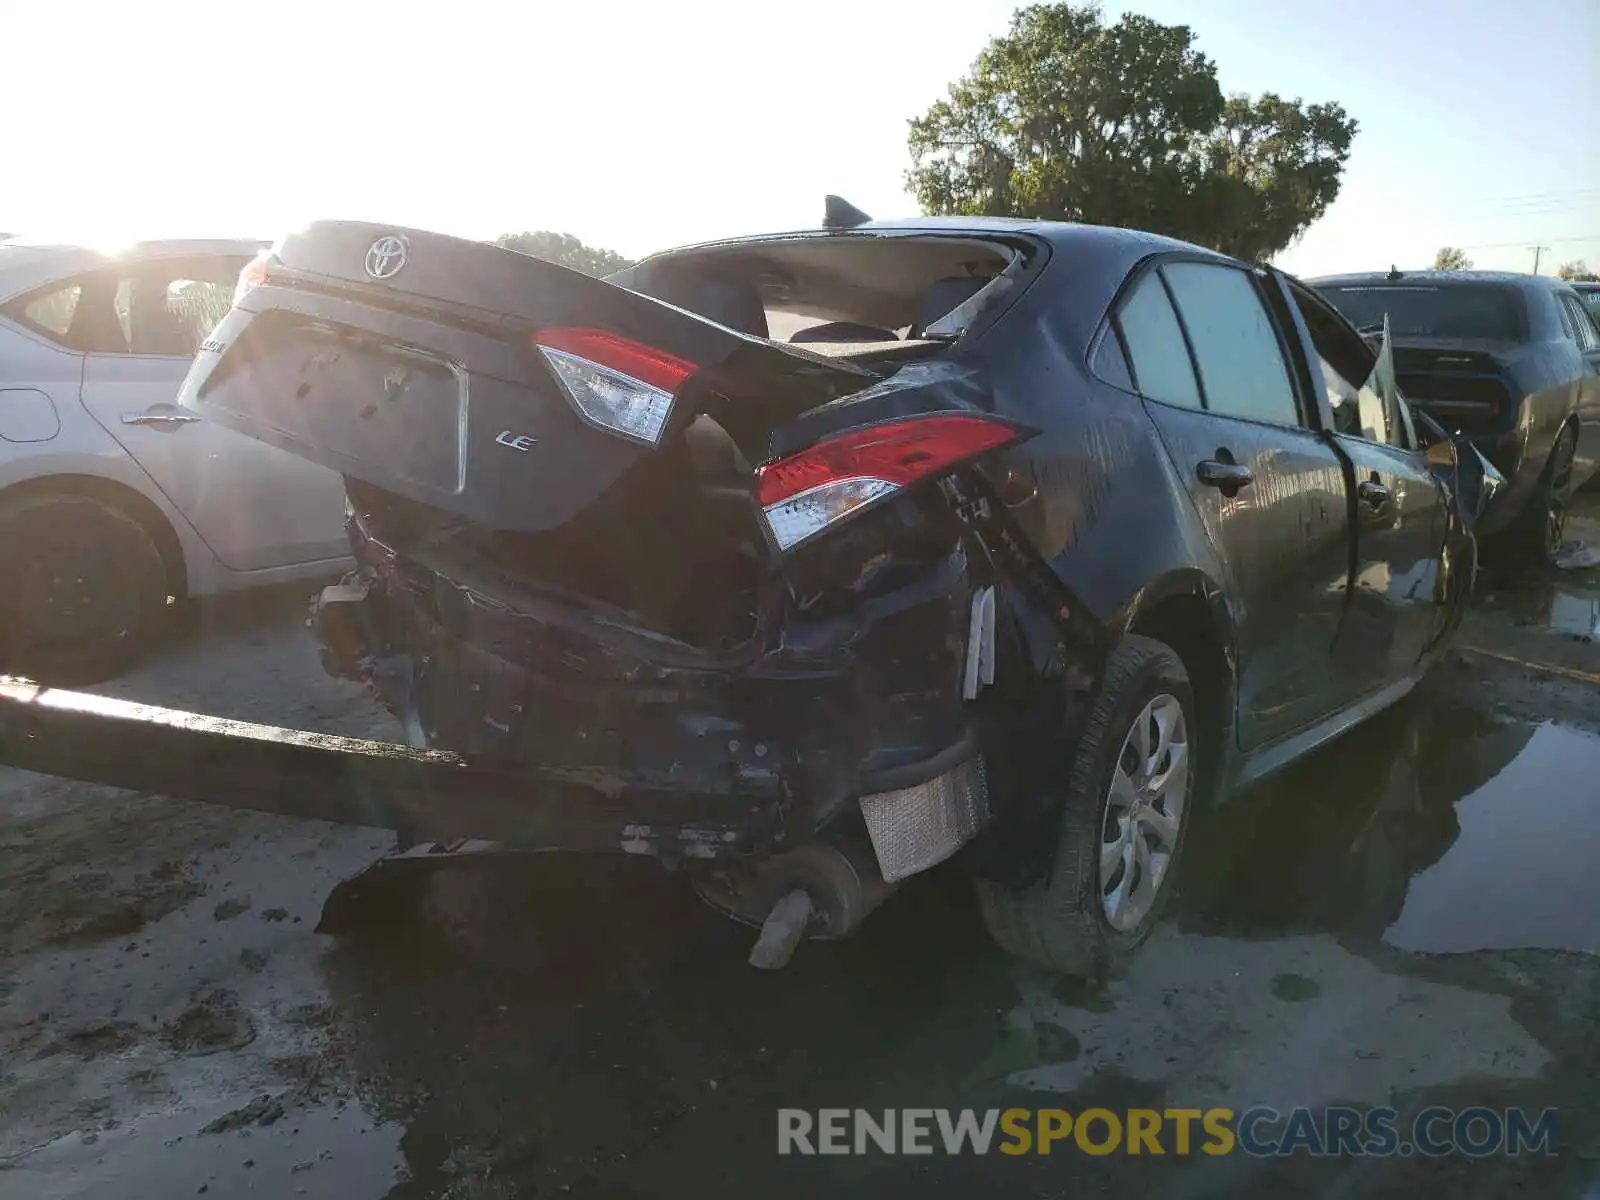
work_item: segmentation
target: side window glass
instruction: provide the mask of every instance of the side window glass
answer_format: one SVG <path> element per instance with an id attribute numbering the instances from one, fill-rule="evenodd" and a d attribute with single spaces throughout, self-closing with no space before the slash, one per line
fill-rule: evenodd
<path id="1" fill-rule="evenodd" d="M 1402 413 L 1399 421 L 1391 420 L 1375 383 L 1377 368 L 1371 348 L 1344 319 L 1297 285 L 1291 285 L 1291 294 L 1312 340 L 1326 398 L 1333 414 L 1335 432 L 1402 447 L 1411 444 L 1402 426 L 1407 416 Z"/>
<path id="2" fill-rule="evenodd" d="M 1200 395 L 1181 328 L 1157 273 L 1152 271 L 1145 275 L 1119 309 L 1117 320 L 1128 355 L 1136 389 L 1150 399 L 1190 408 L 1201 408 Z"/>
<path id="3" fill-rule="evenodd" d="M 131 353 L 192 358 L 200 344 L 230 308 L 234 282 L 242 262 L 162 262 L 148 263 L 118 282 L 113 305 L 117 320 Z"/>
<path id="4" fill-rule="evenodd" d="M 1125 391 L 1134 392 L 1135 387 L 1115 329 L 1107 327 L 1103 333 L 1091 366 L 1093 374 L 1103 381 Z"/>
<path id="5" fill-rule="evenodd" d="M 1600 337 L 1581 300 L 1571 296 L 1563 295 L 1560 299 L 1574 329 L 1575 338 L 1580 348 L 1586 351 L 1593 349 L 1600 344 Z"/>
<path id="6" fill-rule="evenodd" d="M 1376 442 L 1404 447 L 1406 442 L 1396 423 L 1390 421 L 1381 397 L 1373 387 L 1370 378 L 1359 386 L 1352 383 L 1319 354 L 1319 361 L 1327 397 L 1334 415 L 1335 428 L 1338 432 Z"/>
<path id="7" fill-rule="evenodd" d="M 1301 423 L 1292 382 L 1273 323 L 1249 274 L 1231 266 L 1181 262 L 1162 267 L 1193 345 L 1209 412 L 1296 427 Z"/>
<path id="8" fill-rule="evenodd" d="M 68 283 L 57 283 L 10 302 L 4 311 L 35 332 L 68 349 L 86 353 L 117 352 L 127 349 L 117 329 L 109 302 L 111 280 L 103 275 L 90 274 Z"/>
<path id="9" fill-rule="evenodd" d="M 59 340 L 65 338 L 72 325 L 73 319 L 82 291 L 82 285 L 74 283 L 34 295 L 24 300 L 20 308 L 21 315 L 27 323 Z"/>
<path id="10" fill-rule="evenodd" d="M 197 353 L 200 345 L 231 308 L 236 276 L 234 280 L 224 283 L 213 279 L 177 279 L 169 282 L 165 303 L 168 312 L 174 316 L 185 329 L 189 347 L 186 353 L 192 355 Z"/>
<path id="11" fill-rule="evenodd" d="M 1562 330 L 1565 336 L 1570 340 L 1581 342 L 1580 336 L 1573 324 L 1572 316 L 1569 310 L 1564 296 L 1556 295 L 1558 315 Z"/>

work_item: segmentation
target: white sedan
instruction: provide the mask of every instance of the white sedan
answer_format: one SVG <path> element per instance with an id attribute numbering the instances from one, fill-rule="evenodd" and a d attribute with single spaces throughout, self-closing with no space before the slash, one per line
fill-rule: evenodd
<path id="1" fill-rule="evenodd" d="M 90 683 L 121 671 L 161 633 L 170 609 L 182 599 L 330 576 L 345 566 L 344 493 L 340 475 L 203 420 L 176 405 L 177 392 L 202 341 L 230 306 L 238 275 L 262 246 L 254 241 L 147 242 L 111 256 L 82 246 L 31 243 L 13 238 L 0 243 L 0 673 L 21 673 L 59 682 Z"/>

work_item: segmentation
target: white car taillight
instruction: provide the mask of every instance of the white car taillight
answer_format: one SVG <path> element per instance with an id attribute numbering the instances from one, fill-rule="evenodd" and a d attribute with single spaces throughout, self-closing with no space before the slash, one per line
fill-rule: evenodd
<path id="1" fill-rule="evenodd" d="M 658 445 L 677 395 L 697 368 L 689 362 L 668 353 L 602 330 L 562 328 L 541 330 L 532 340 L 577 410 L 593 424 L 645 444 Z"/>
<path id="2" fill-rule="evenodd" d="M 248 292 L 267 281 L 267 268 L 272 256 L 270 250 L 262 250 L 240 271 L 231 301 L 236 306 Z"/>
<path id="3" fill-rule="evenodd" d="M 1007 423 L 982 415 L 945 413 L 895 420 L 847 431 L 758 468 L 758 494 L 764 515 L 779 548 L 786 551 L 852 514 L 907 487 L 977 455 L 1019 441 L 1025 432 Z"/>

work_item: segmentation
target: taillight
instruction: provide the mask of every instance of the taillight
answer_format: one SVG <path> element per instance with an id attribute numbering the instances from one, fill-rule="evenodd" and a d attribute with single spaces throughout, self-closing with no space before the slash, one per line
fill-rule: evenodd
<path id="1" fill-rule="evenodd" d="M 267 267 L 271 259 L 271 250 L 262 250 L 240 271 L 233 294 L 232 302 L 236 305 L 250 291 L 266 282 L 268 275 Z"/>
<path id="2" fill-rule="evenodd" d="M 1021 440 L 1024 432 L 1009 424 L 979 415 L 944 414 L 895 420 L 842 433 L 758 468 L 758 495 L 767 522 L 780 549 L 787 550 L 867 506 L 972 457 Z"/>
<path id="3" fill-rule="evenodd" d="M 695 364 L 658 349 L 605 331 L 580 328 L 557 328 L 540 331 L 532 341 L 549 364 L 559 383 L 582 415 L 595 424 L 622 435 L 652 445 L 659 443 L 676 396 L 697 368 Z"/>

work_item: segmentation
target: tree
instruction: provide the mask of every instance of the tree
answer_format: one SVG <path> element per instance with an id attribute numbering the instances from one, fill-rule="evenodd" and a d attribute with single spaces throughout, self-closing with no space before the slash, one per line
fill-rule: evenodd
<path id="1" fill-rule="evenodd" d="M 1215 247 L 1243 258 L 1263 258 L 1291 243 L 1332 203 L 1357 125 L 1338 104 L 1312 104 L 1268 94 L 1223 98 L 1213 62 L 1194 48 L 1193 31 L 1129 13 L 1108 27 L 1095 7 L 1062 3 L 1028 6 L 1014 14 L 1009 33 L 992 41 L 944 99 L 910 122 L 908 185 L 926 212 L 1032 216 L 1147 229 Z"/>
<path id="2" fill-rule="evenodd" d="M 548 231 L 531 231 L 503 234 L 494 241 L 497 245 L 562 265 L 592 276 L 601 277 L 634 265 L 632 261 L 608 249 L 588 246 L 573 235 Z"/>
<path id="3" fill-rule="evenodd" d="M 1460 247 L 1446 246 L 1438 249 L 1433 262 L 1433 270 L 1470 270 L 1473 265 Z"/>
<path id="4" fill-rule="evenodd" d="M 1565 281 L 1572 282 L 1600 282 L 1600 276 L 1589 270 L 1585 260 L 1580 259 L 1561 265 L 1558 270 L 1558 277 Z"/>

